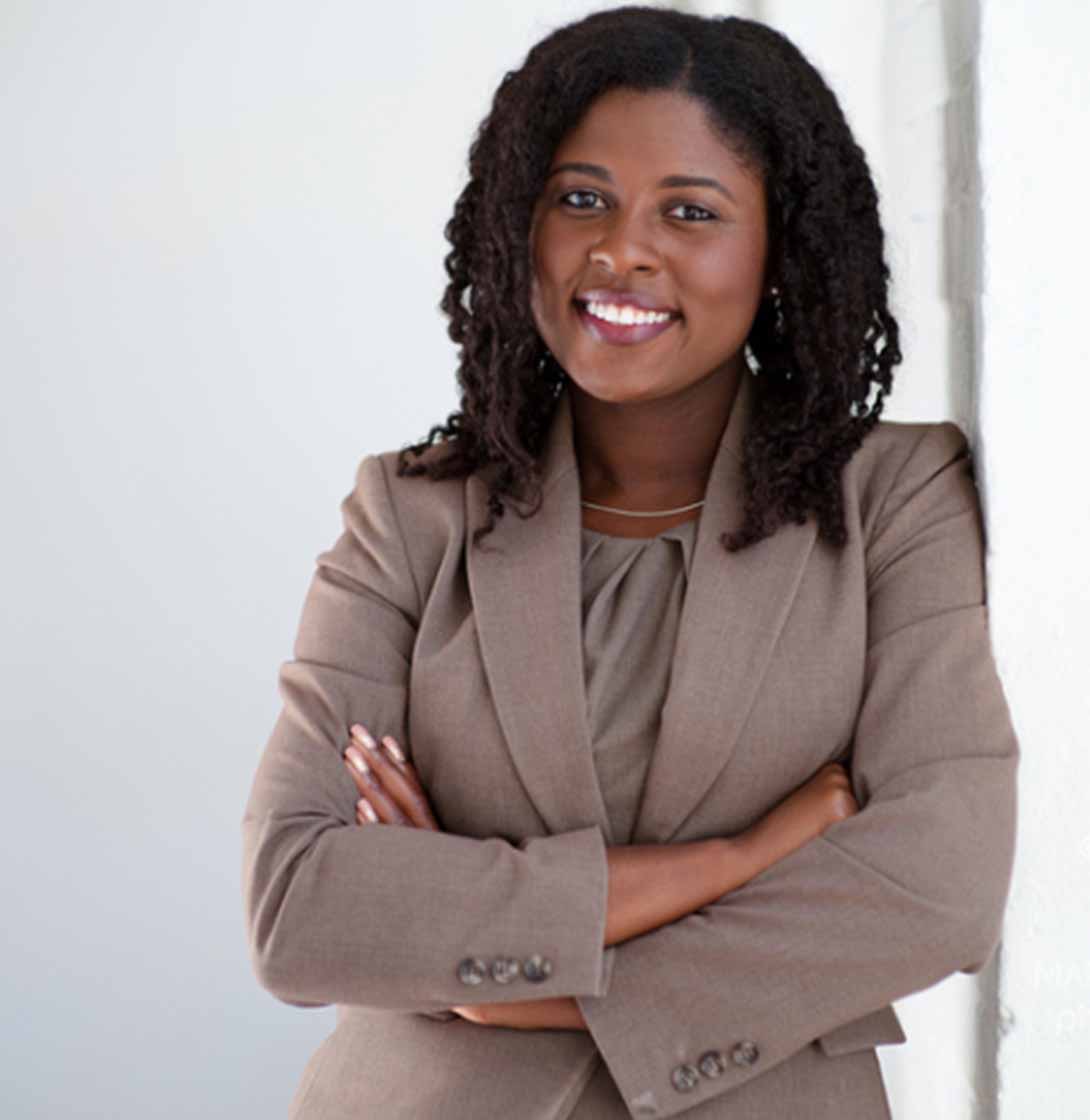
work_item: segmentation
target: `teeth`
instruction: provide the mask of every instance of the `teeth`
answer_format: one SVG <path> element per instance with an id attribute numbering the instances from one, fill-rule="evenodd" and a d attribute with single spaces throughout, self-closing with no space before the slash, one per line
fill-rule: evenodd
<path id="1" fill-rule="evenodd" d="M 621 306 L 592 302 L 587 305 L 588 312 L 595 317 L 611 323 L 626 325 L 637 325 L 649 323 L 657 323 L 667 321 L 671 317 L 669 313 L 647 311 L 627 305 Z"/>

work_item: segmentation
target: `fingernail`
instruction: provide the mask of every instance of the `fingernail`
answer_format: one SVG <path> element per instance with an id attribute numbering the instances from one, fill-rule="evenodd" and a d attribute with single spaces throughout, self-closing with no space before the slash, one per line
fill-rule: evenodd
<path id="1" fill-rule="evenodd" d="M 349 746 L 346 750 L 346 754 L 349 760 L 360 773 L 366 776 L 371 776 L 371 769 L 362 755 L 357 748 L 353 746 Z"/>
<path id="2" fill-rule="evenodd" d="M 358 724 L 352 724 L 351 729 L 352 735 L 370 750 L 377 750 L 377 743 L 365 728 Z"/>
<path id="3" fill-rule="evenodd" d="M 357 804 L 358 808 L 369 821 L 374 822 L 378 822 L 378 817 L 376 812 L 369 802 L 362 798 Z"/>
<path id="4" fill-rule="evenodd" d="M 390 736 L 385 736 L 382 741 L 388 751 L 397 762 L 406 763 L 406 757 L 394 738 Z"/>

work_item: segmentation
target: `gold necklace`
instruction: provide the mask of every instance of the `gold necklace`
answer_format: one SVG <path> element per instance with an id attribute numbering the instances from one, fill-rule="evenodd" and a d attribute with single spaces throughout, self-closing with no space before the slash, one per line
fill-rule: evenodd
<path id="1" fill-rule="evenodd" d="M 628 511 L 600 505 L 585 500 L 580 503 L 590 508 L 624 516 L 637 517 L 660 517 L 672 515 L 698 508 L 704 504 L 703 500 L 695 503 L 674 509 L 661 511 Z"/>

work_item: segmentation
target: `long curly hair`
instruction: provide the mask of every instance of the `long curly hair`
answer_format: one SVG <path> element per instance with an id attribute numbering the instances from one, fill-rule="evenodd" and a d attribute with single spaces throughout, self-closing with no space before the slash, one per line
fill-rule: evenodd
<path id="1" fill-rule="evenodd" d="M 744 514 L 741 528 L 720 538 L 730 552 L 769 536 L 782 524 L 815 515 L 821 537 L 840 548 L 846 543 L 840 471 L 878 420 L 900 356 L 898 325 L 886 304 L 889 281 L 876 190 L 863 152 L 855 141 L 835 96 L 818 72 L 785 36 L 760 22 L 734 17 L 706 17 L 641 5 L 597 12 L 554 31 L 530 49 L 521 68 L 505 73 L 469 150 L 469 177 L 444 232 L 452 247 L 444 259 L 449 281 L 440 304 L 459 354 L 460 407 L 421 441 L 399 451 L 398 474 L 427 475 L 434 480 L 481 472 L 488 485 L 488 522 L 473 533 L 475 546 L 505 512 L 505 498 L 529 501 L 531 516 L 542 503 L 541 454 L 566 375 L 537 332 L 530 307 L 532 213 L 557 145 L 599 95 L 615 87 L 682 92 L 700 101 L 732 152 L 758 170 L 765 187 L 768 222 L 768 275 L 779 294 L 760 303 L 746 343 L 746 360 L 754 372 L 753 417 L 743 448 Z M 441 437 L 443 455 L 423 455 Z"/>

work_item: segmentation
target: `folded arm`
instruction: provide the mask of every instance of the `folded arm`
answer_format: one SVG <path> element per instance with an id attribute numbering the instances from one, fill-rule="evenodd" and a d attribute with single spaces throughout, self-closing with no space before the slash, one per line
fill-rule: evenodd
<path id="1" fill-rule="evenodd" d="M 303 1007 L 337 1003 L 429 1012 L 476 1000 L 515 1000 L 607 991 L 609 959 L 604 951 L 608 883 L 605 842 L 597 826 L 518 843 L 400 827 L 358 827 L 355 822 L 356 790 L 340 755 L 352 722 L 404 739 L 409 669 L 421 604 L 379 458 L 368 455 L 360 464 L 355 487 L 341 505 L 344 530 L 332 548 L 321 554 L 303 608 L 292 659 L 281 666 L 279 683 L 283 706 L 257 768 L 242 821 L 242 892 L 251 959 L 260 982 L 282 1001 Z M 466 960 L 527 962 L 537 956 L 548 959 L 552 972 L 523 968 L 504 982 L 464 983 Z"/>
<path id="2" fill-rule="evenodd" d="M 614 846 L 608 849 L 609 885 L 605 945 L 611 946 L 670 924 L 722 898 L 820 834 L 828 827 L 859 811 L 845 770 L 839 763 L 829 763 L 749 828 L 737 835 L 692 842 L 651 845 Z M 562 996 L 558 999 L 458 1008 L 458 1014 L 489 1025 L 531 1029 L 588 1029 L 577 1000 Z"/>

